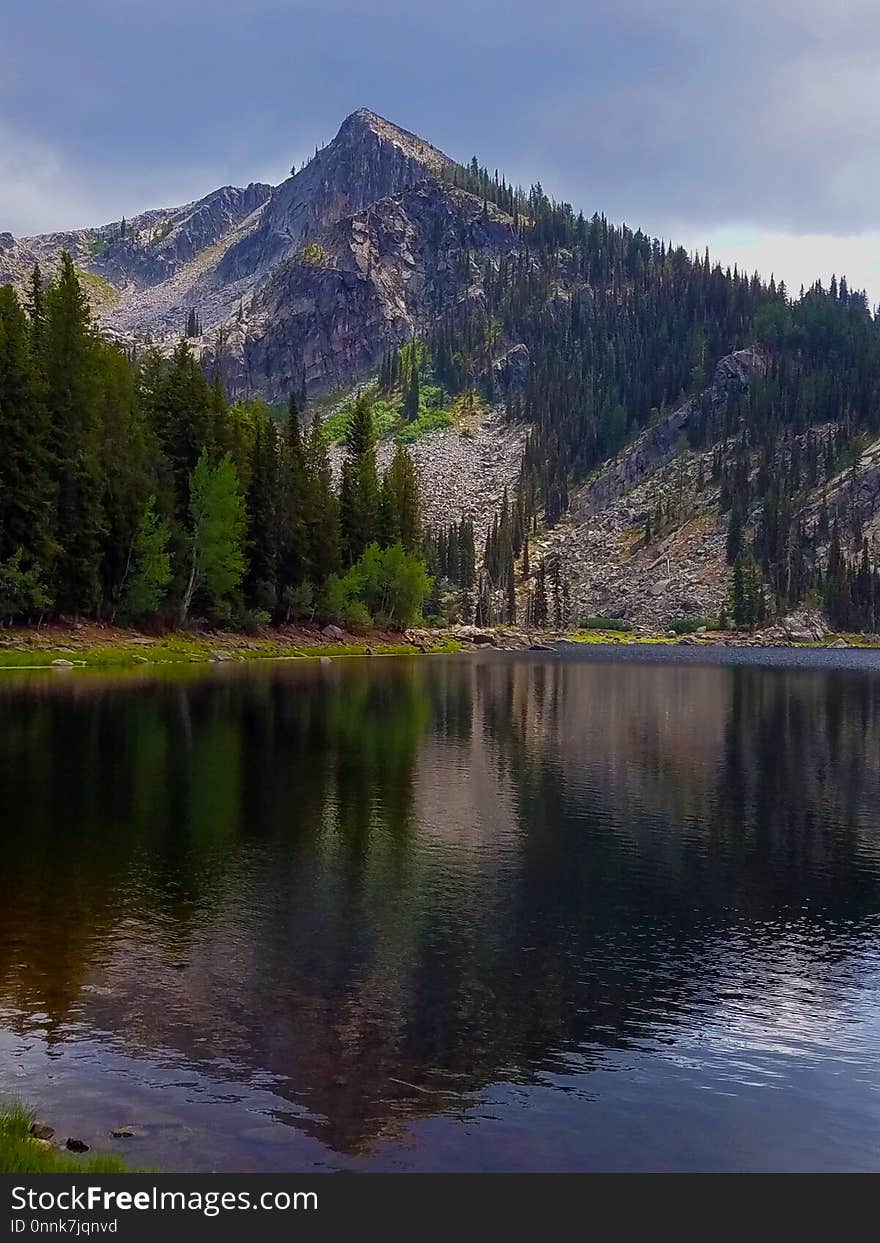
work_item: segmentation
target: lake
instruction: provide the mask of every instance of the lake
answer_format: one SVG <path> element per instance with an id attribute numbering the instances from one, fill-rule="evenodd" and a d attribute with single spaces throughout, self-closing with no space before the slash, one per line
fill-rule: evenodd
<path id="1" fill-rule="evenodd" d="M 123 673 L 0 673 L 0 1097 L 27 1099 L 58 1131 L 163 1170 L 878 1170 L 880 1162 L 880 657 L 867 652 L 773 653 L 628 650 L 291 662 Z M 108 1130 L 126 1124 L 137 1136 L 113 1141 Z"/>

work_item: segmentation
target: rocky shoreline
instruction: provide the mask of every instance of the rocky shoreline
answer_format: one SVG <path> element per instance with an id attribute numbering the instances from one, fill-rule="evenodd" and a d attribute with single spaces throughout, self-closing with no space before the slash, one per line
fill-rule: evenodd
<path id="1" fill-rule="evenodd" d="M 466 624 L 441 628 L 412 627 L 402 633 L 379 630 L 353 633 L 336 626 L 277 626 L 252 635 L 205 629 L 163 634 L 149 634 L 96 623 L 73 623 L 0 631 L 0 670 L 104 668 L 300 659 L 332 660 L 341 657 L 428 654 L 476 651 L 561 651 L 593 646 L 693 646 L 744 648 L 880 648 L 880 635 L 840 635 L 831 633 L 818 615 L 798 614 L 753 632 L 711 631 L 702 626 L 689 634 L 640 625 L 624 631 L 608 628 L 536 631 L 512 627 L 484 628 Z"/>

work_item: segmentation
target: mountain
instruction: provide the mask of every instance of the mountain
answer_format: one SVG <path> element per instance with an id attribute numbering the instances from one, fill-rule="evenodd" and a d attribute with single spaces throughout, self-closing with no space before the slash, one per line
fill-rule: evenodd
<path id="1" fill-rule="evenodd" d="M 425 550 L 445 595 L 436 608 L 472 591 L 477 620 L 547 622 L 596 615 L 656 626 L 726 616 L 750 626 L 808 605 L 850 629 L 880 626 L 880 323 L 863 294 L 837 279 L 791 298 L 783 286 L 752 276 L 551 199 L 537 183 L 527 193 L 477 164 L 461 165 L 424 140 L 363 108 L 346 119 L 333 140 L 279 186 L 224 187 L 196 202 L 96 228 L 20 239 L 0 233 L 0 277 L 23 290 L 34 261 L 51 271 L 69 250 L 102 328 L 149 361 L 140 375 L 147 444 L 166 438 L 159 466 L 139 465 L 141 485 L 174 469 L 179 517 L 191 472 L 205 443 L 234 448 L 242 478 L 250 479 L 255 399 L 284 403 L 292 393 L 330 416 L 337 439 L 357 390 L 375 400 L 387 441 L 379 455 L 388 463 L 394 438 L 411 445 L 431 532 Z M 200 383 L 178 348 L 184 330 L 205 373 L 240 403 L 231 417 L 219 391 L 199 397 L 197 421 L 181 395 Z M 477 584 L 463 582 L 448 551 L 464 517 L 481 553 Z M 254 578 L 254 597 L 277 598 L 295 582 L 269 584 L 269 571 Z M 156 356 L 174 353 L 173 383 L 155 372 Z"/>
<path id="2" fill-rule="evenodd" d="M 411 281 L 414 266 L 454 261 L 451 233 L 462 224 L 462 244 L 483 244 L 473 229 L 474 206 L 461 195 L 440 194 L 436 177 L 454 163 L 433 145 L 362 108 L 345 119 L 335 138 L 301 169 L 277 187 L 254 183 L 244 188 L 227 186 L 183 207 L 156 210 L 94 228 L 17 239 L 0 233 L 0 280 L 23 288 L 36 261 L 51 274 L 63 249 L 69 251 L 90 292 L 102 327 L 115 334 L 165 343 L 177 339 L 194 309 L 205 338 L 199 344 L 219 357 L 219 367 L 236 395 L 259 393 L 271 398 L 285 398 L 293 381 L 299 385 L 303 369 L 313 390 L 336 385 L 374 362 L 385 345 L 408 336 L 424 307 L 416 290 L 423 284 L 425 298 L 446 296 L 454 281 Z M 325 320 L 341 309 L 352 328 L 341 336 Z M 409 193 L 429 182 L 435 192 Z"/>

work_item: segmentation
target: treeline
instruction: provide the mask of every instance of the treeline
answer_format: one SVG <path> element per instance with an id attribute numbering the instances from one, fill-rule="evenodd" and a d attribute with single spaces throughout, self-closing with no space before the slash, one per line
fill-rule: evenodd
<path id="1" fill-rule="evenodd" d="M 63 254 L 57 279 L 46 288 L 36 268 L 24 307 L 9 285 L 0 290 L 0 621 L 56 614 L 126 620 L 186 621 L 194 612 L 215 622 L 245 626 L 292 616 L 404 625 L 416 615 L 430 586 L 421 554 L 420 500 L 413 464 L 402 447 L 383 477 L 378 470 L 370 404 L 360 399 L 353 407 L 339 494 L 334 488 L 330 461 L 319 418 L 304 431 L 294 399 L 279 427 L 262 401 L 229 404 L 219 383 L 209 382 L 184 339 L 169 360 L 152 351 L 138 358 L 102 338 L 92 327 L 88 304 L 69 255 Z"/>

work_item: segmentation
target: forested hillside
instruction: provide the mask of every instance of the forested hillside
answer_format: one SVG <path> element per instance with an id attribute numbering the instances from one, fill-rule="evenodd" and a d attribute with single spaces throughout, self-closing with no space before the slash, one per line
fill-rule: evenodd
<path id="1" fill-rule="evenodd" d="M 355 402 L 348 430 L 348 452 L 339 492 L 333 486 L 327 446 L 319 417 L 304 431 L 294 397 L 279 423 L 261 400 L 230 405 L 219 383 L 208 381 L 185 339 L 168 359 L 153 351 L 138 357 L 103 339 L 92 327 L 87 300 L 68 254 L 62 256 L 58 278 L 46 288 L 35 269 L 25 309 L 10 286 L 0 287 L 0 621 L 83 614 L 130 622 L 186 622 L 194 610 L 214 622 L 246 628 L 289 616 L 403 626 L 417 616 L 429 586 L 422 559 L 419 490 L 408 454 L 402 446 L 382 478 L 378 474 L 371 404 Z"/>

